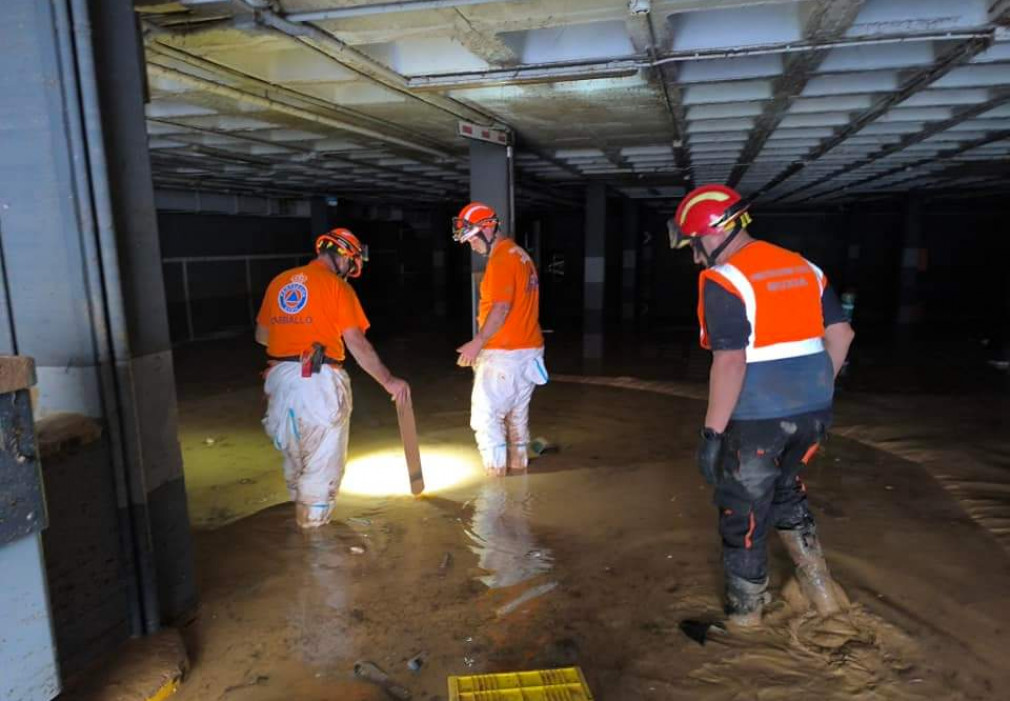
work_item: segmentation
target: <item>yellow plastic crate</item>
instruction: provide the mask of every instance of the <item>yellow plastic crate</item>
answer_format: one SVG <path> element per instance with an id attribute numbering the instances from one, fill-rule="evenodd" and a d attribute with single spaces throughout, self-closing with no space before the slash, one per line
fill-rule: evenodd
<path id="1" fill-rule="evenodd" d="M 593 696 L 580 669 L 576 667 L 559 669 L 449 677 L 448 681 L 449 701 L 593 701 Z"/>

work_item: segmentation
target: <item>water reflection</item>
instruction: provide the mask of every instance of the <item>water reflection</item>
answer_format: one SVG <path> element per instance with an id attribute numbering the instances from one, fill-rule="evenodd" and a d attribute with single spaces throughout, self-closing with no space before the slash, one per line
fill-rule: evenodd
<path id="1" fill-rule="evenodd" d="M 479 566 L 488 573 L 477 579 L 490 588 L 505 588 L 528 580 L 550 571 L 553 566 L 553 557 L 550 551 L 536 543 L 529 525 L 529 517 L 532 511 L 532 500 L 526 475 L 489 480 L 481 487 L 475 500 L 472 526 L 466 533 L 471 542 L 468 548 L 479 557 Z"/>
<path id="2" fill-rule="evenodd" d="M 348 598 L 348 578 L 347 574 L 349 555 L 346 546 L 325 529 L 318 531 L 291 534 L 292 545 L 300 549 L 302 555 L 300 569 L 294 583 L 287 619 L 291 630 L 292 652 L 304 663 L 317 667 L 327 667 L 353 656 L 351 641 L 347 632 L 348 618 L 351 614 Z"/>

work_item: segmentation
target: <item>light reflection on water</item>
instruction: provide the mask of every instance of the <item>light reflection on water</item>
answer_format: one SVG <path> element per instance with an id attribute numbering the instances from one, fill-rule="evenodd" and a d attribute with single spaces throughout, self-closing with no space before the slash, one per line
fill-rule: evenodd
<path id="1" fill-rule="evenodd" d="M 481 486 L 474 502 L 474 510 L 471 528 L 465 531 L 471 542 L 468 547 L 478 557 L 479 565 L 487 574 L 476 578 L 490 588 L 506 588 L 551 571 L 554 563 L 551 551 L 539 545 L 533 536 L 529 524 L 532 508 L 527 475 L 502 479 L 492 479 Z"/>

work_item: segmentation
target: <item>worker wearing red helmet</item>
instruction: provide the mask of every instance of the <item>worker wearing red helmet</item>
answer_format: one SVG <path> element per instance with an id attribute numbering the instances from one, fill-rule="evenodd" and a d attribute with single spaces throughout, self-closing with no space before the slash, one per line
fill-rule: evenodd
<path id="1" fill-rule="evenodd" d="M 822 270 L 796 253 L 752 238 L 746 229 L 751 221 L 747 204 L 736 191 L 721 185 L 705 185 L 686 194 L 669 223 L 671 248 L 691 247 L 695 262 L 702 265 L 698 310 L 702 346 L 713 352 L 708 405 L 698 456 L 699 467 L 705 479 L 715 487 L 726 581 L 727 611 L 732 622 L 742 625 L 757 625 L 767 596 L 767 533 L 776 528 L 795 563 L 801 589 L 821 615 L 833 613 L 844 603 L 828 572 L 800 473 L 825 437 L 831 420 L 834 380 L 842 366 L 854 335 Z"/>
<path id="2" fill-rule="evenodd" d="M 368 251 L 348 229 L 338 228 L 318 237 L 315 246 L 317 257 L 307 265 L 285 271 L 273 279 L 268 288 L 257 318 L 256 341 L 266 346 L 270 364 L 264 384 L 269 406 L 263 422 L 265 429 L 284 456 L 284 472 L 289 492 L 296 505 L 296 521 L 303 529 L 316 528 L 329 523 L 346 461 L 352 398 L 350 380 L 343 367 L 346 346 L 360 366 L 380 384 L 397 403 L 409 400 L 410 392 L 407 382 L 391 375 L 364 334 L 370 326 L 356 294 L 347 279 L 360 277 Z"/>
<path id="3" fill-rule="evenodd" d="M 523 472 L 527 467 L 527 445 L 529 441 L 529 407 L 534 387 L 546 383 L 548 378 L 544 362 L 544 340 L 539 324 L 539 281 L 535 265 L 527 252 L 501 232 L 499 220 L 493 208 L 479 202 L 472 202 L 464 207 L 453 221 L 453 237 L 456 242 L 468 244 L 474 252 L 489 258 L 481 284 L 477 333 L 472 340 L 457 349 L 459 366 L 474 367 L 474 383 L 471 401 L 471 424 L 485 469 L 491 476 L 504 476 L 508 471 Z"/>

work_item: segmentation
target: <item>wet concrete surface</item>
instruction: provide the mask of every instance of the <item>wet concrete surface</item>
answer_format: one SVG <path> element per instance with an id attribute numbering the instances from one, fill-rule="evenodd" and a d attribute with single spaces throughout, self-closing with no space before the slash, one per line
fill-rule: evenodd
<path id="1" fill-rule="evenodd" d="M 824 621 L 775 602 L 761 631 L 714 639 L 702 648 L 677 630 L 683 618 L 719 615 L 720 559 L 715 510 L 693 463 L 696 429 L 703 415 L 703 402 L 671 393 L 556 382 L 536 391 L 533 404 L 532 433 L 549 437 L 561 450 L 533 461 L 529 474 L 490 482 L 482 477 L 468 424 L 469 377 L 454 367 L 412 378 L 427 479 L 440 486 L 418 499 L 383 492 L 407 493 L 406 469 L 398 452 L 395 412 L 372 382 L 357 373 L 350 467 L 332 526 L 309 536 L 297 530 L 280 475 L 280 458 L 260 429 L 259 389 L 237 363 L 212 377 L 181 386 L 182 437 L 200 572 L 201 609 L 184 633 L 194 668 L 178 699 L 384 699 L 385 692 L 352 676 L 355 661 L 371 660 L 419 698 L 446 698 L 446 676 L 579 664 L 598 699 L 997 698 L 1010 681 L 1004 648 L 1010 617 L 1010 560 L 993 534 L 985 530 L 921 464 L 836 434 L 806 475 L 830 566 L 856 605 L 850 613 Z M 791 572 L 783 548 L 773 542 L 772 588 L 777 594 Z M 882 399 L 855 413 L 868 426 L 899 411 Z M 406 662 L 421 652 L 426 664 L 415 674 Z M 860 405 L 861 398 L 845 398 L 840 414 Z"/>

